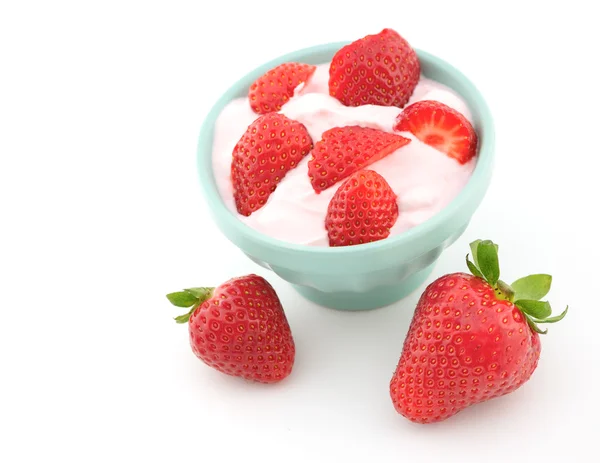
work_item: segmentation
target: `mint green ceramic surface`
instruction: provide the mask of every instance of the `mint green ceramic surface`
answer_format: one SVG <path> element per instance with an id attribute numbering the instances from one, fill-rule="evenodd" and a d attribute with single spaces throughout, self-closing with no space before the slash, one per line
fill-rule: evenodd
<path id="1" fill-rule="evenodd" d="M 371 309 L 391 304 L 409 294 L 426 280 L 440 254 L 464 232 L 473 214 L 481 202 L 489 184 L 492 171 L 494 151 L 494 131 L 493 120 L 488 107 L 478 90 L 462 73 L 444 61 L 417 49 L 423 75 L 451 87 L 465 99 L 471 110 L 480 145 L 477 164 L 469 182 L 456 198 L 441 212 L 426 222 L 403 233 L 387 239 L 362 245 L 336 248 L 305 246 L 280 241 L 257 232 L 240 221 L 222 202 L 215 181 L 211 162 L 214 124 L 217 117 L 227 103 L 237 97 L 246 96 L 250 84 L 268 70 L 283 62 L 298 61 L 313 64 L 327 63 L 346 42 L 321 45 L 292 52 L 263 65 L 243 77 L 221 96 L 206 118 L 200 132 L 197 154 L 200 182 L 212 216 L 222 233 L 251 259 L 292 284 L 305 297 L 323 306 L 345 310 Z"/>

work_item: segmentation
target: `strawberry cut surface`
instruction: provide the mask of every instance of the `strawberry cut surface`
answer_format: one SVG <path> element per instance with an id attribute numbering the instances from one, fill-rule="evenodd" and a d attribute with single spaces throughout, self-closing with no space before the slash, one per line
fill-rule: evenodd
<path id="1" fill-rule="evenodd" d="M 311 183 L 315 192 L 319 193 L 356 172 L 387 156 L 410 142 L 408 138 L 376 129 L 357 126 L 346 126 L 333 128 L 323 133 L 321 140 L 316 143 L 312 151 L 311 158 L 308 163 L 308 172 Z"/>
<path id="2" fill-rule="evenodd" d="M 235 202 L 237 210 L 241 215 L 248 216 L 265 205 L 269 197 L 279 183 L 291 169 L 295 168 L 298 164 L 310 151 L 312 147 L 312 140 L 303 124 L 288 118 L 282 114 L 276 113 L 270 113 L 260 117 L 250 125 L 235 147 L 232 154 L 231 175 Z"/>
<path id="3" fill-rule="evenodd" d="M 424 143 L 442 152 L 455 159 L 461 164 L 465 164 L 476 155 L 478 139 L 477 135 L 472 125 L 462 114 L 450 107 L 437 101 L 425 100 L 408 105 L 398 116 L 393 129 L 400 132 L 409 131 Z"/>
<path id="4" fill-rule="evenodd" d="M 333 57 L 330 67 L 329 90 L 331 95 L 347 106 L 357 106 L 371 104 L 383 106 L 396 106 L 401 108 L 407 103 L 415 88 L 420 78 L 420 64 L 416 53 L 404 38 L 392 29 L 384 29 L 380 33 L 367 36 L 341 48 Z"/>
<path id="5" fill-rule="evenodd" d="M 310 79 L 316 70 L 316 66 L 300 63 L 284 63 L 270 70 L 254 82 L 250 87 L 248 95 L 251 107 L 253 111 L 259 114 L 266 114 L 272 112 L 280 111 L 283 105 L 289 101 L 298 85 L 305 83 Z"/>

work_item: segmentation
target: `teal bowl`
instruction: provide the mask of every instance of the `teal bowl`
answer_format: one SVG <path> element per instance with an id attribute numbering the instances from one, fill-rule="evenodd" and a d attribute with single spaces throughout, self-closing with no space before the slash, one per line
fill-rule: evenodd
<path id="1" fill-rule="evenodd" d="M 407 231 L 384 240 L 355 246 L 330 248 L 287 243 L 262 234 L 244 224 L 222 201 L 214 178 L 211 159 L 215 120 L 228 102 L 235 98 L 246 96 L 250 85 L 266 71 L 284 62 L 297 61 L 313 64 L 329 63 L 337 50 L 349 42 L 338 42 L 302 49 L 282 56 L 261 66 L 244 76 L 219 98 L 204 121 L 200 133 L 197 151 L 197 160 L 201 186 L 211 214 L 221 232 L 253 261 L 270 270 L 293 285 L 301 295 L 322 306 L 344 310 L 372 309 L 388 305 L 406 296 L 420 286 L 428 277 L 441 253 L 465 231 L 472 216 L 482 201 L 491 179 L 494 153 L 494 124 L 489 108 L 478 90 L 463 74 L 446 62 L 425 52 L 417 50 L 421 65 L 422 74 L 451 88 L 464 98 L 472 113 L 474 125 L 479 137 L 479 153 L 476 166 L 468 183 L 451 203 L 431 219 Z"/>

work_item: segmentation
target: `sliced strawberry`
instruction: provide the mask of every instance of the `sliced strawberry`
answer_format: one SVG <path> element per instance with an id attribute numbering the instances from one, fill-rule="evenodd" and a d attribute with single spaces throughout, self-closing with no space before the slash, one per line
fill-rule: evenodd
<path id="1" fill-rule="evenodd" d="M 324 132 L 320 141 L 316 143 L 312 152 L 312 157 L 308 163 L 308 171 L 310 180 L 314 190 L 319 193 L 354 173 L 385 157 L 401 147 L 409 143 L 410 139 L 394 134 L 371 128 L 366 128 L 358 126 L 334 127 Z"/>
<path id="2" fill-rule="evenodd" d="M 312 140 L 305 127 L 300 123 L 278 113 L 271 113 L 260 117 L 250 125 L 233 150 L 231 172 L 236 207 L 239 213 L 246 216 L 263 207 L 270 195 L 288 172 L 295 167 L 312 148 Z"/>
<path id="3" fill-rule="evenodd" d="M 343 104 L 347 106 L 357 106 L 371 104 L 385 106 L 395 106 L 402 107 L 407 103 L 415 88 L 420 78 L 420 64 L 416 53 L 404 38 L 392 29 L 385 29 L 376 35 L 369 35 L 342 48 L 334 55 L 330 67 L 329 93 Z"/>
<path id="4" fill-rule="evenodd" d="M 330 246 L 347 246 L 361 244 L 384 239 L 389 236 L 391 227 L 395 224 L 398 216 L 397 196 L 383 177 L 374 171 L 368 170 L 361 170 L 350 177 L 340 186 L 329 203 L 325 223 L 328 234 Z"/>
<path id="5" fill-rule="evenodd" d="M 307 82 L 316 70 L 316 66 L 300 63 L 284 63 L 270 70 L 258 79 L 250 86 L 249 95 L 250 104 L 254 112 L 261 114 L 265 114 L 281 110 L 282 106 L 294 95 L 294 91 L 299 84 Z"/>
<path id="6" fill-rule="evenodd" d="M 465 164 L 476 155 L 478 138 L 473 126 L 462 114 L 450 107 L 437 101 L 423 100 L 410 105 L 403 110 L 396 119 L 394 130 L 410 132 L 423 142 L 457 160 L 461 164 Z"/>

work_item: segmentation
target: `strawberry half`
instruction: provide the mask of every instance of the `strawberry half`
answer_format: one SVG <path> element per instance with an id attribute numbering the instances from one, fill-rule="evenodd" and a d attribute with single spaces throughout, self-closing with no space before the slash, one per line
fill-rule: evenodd
<path id="1" fill-rule="evenodd" d="M 361 170 L 350 177 L 340 186 L 329 203 L 325 223 L 328 234 L 330 246 L 349 246 L 381 240 L 388 237 L 391 229 L 398 217 L 397 196 L 383 177 L 374 171 L 368 170 Z"/>
<path id="2" fill-rule="evenodd" d="M 281 110 L 282 106 L 294 95 L 294 91 L 299 84 L 307 82 L 316 70 L 316 66 L 300 63 L 284 63 L 270 70 L 254 82 L 250 87 L 248 96 L 253 111 L 259 114 L 265 114 Z"/>
<path id="3" fill-rule="evenodd" d="M 478 138 L 473 126 L 462 114 L 450 107 L 437 101 L 429 100 L 424 100 L 412 104 L 406 107 L 397 117 L 394 130 L 410 132 L 423 142 L 455 159 L 461 164 L 465 164 L 476 155 Z"/>
<path id="4" fill-rule="evenodd" d="M 329 93 L 343 104 L 347 106 L 357 106 L 371 104 L 385 106 L 395 106 L 402 107 L 407 103 L 415 88 L 420 78 L 420 65 L 417 55 L 405 39 L 392 29 L 385 29 L 379 33 L 367 36 L 341 48 L 333 57 L 330 67 Z"/>
<path id="5" fill-rule="evenodd" d="M 308 163 L 308 171 L 310 180 L 314 190 L 319 193 L 354 173 L 385 157 L 401 147 L 409 143 L 410 139 L 394 134 L 375 129 L 356 126 L 334 127 L 324 132 L 320 141 L 316 143 L 312 152 L 312 156 Z"/>
<path id="6" fill-rule="evenodd" d="M 271 113 L 260 117 L 250 125 L 233 150 L 231 172 L 234 194 L 237 211 L 244 216 L 248 216 L 263 206 L 287 172 L 295 167 L 312 148 L 312 140 L 303 124 L 288 118 L 282 114 L 276 113 Z"/>

